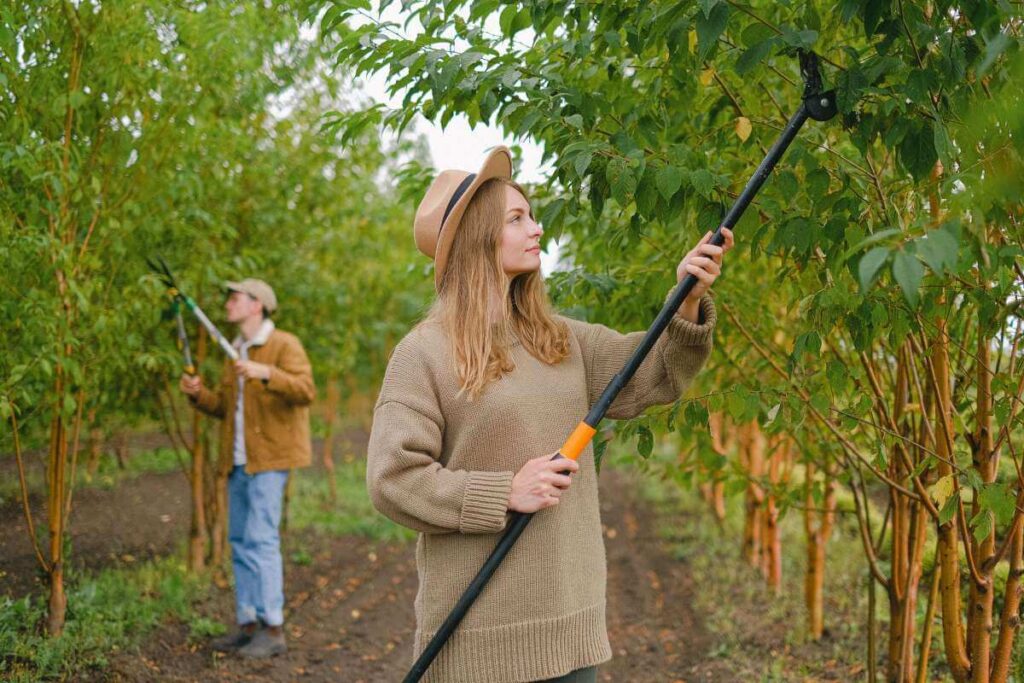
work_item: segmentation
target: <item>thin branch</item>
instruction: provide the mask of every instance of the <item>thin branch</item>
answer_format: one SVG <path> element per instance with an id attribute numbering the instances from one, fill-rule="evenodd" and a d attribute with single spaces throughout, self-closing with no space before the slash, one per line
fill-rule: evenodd
<path id="1" fill-rule="evenodd" d="M 73 432 L 70 476 L 66 495 L 64 516 L 66 521 L 70 516 L 72 505 L 72 497 L 76 481 L 76 475 L 82 418 L 84 403 L 84 388 L 80 388 L 76 397 L 77 403 L 77 409 Z"/>
<path id="2" fill-rule="evenodd" d="M 35 524 L 33 520 L 29 504 L 29 494 L 25 476 L 23 457 L 15 406 L 11 405 L 11 421 L 13 434 L 15 455 L 18 470 L 20 487 L 22 496 L 23 510 L 34 552 L 41 568 L 48 574 L 51 570 L 51 564 L 45 560 L 39 543 Z"/>

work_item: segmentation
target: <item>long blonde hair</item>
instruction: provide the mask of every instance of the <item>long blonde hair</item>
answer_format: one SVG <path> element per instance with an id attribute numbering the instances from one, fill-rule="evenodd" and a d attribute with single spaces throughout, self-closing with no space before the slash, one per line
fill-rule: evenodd
<path id="1" fill-rule="evenodd" d="M 501 264 L 501 236 L 506 214 L 505 187 L 510 185 L 526 198 L 526 192 L 511 180 L 493 179 L 482 184 L 473 197 L 462 218 L 453 242 L 439 293 L 425 320 L 439 323 L 449 339 L 461 386 L 460 391 L 475 400 L 488 384 L 514 369 L 510 351 L 513 334 L 530 354 L 548 364 L 558 363 L 569 354 L 568 328 L 555 319 L 540 270 L 517 275 L 510 281 Z M 494 315 L 494 299 L 489 292 L 507 292 L 502 301 L 500 315 Z M 493 318 L 501 319 L 499 324 L 492 323 Z"/>

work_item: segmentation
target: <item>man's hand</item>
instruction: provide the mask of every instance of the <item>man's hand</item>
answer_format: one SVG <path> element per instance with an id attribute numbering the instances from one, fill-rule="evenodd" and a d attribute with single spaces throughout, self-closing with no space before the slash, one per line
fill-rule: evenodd
<path id="1" fill-rule="evenodd" d="M 182 392 L 189 396 L 194 397 L 198 396 L 202 388 L 202 380 L 198 375 L 194 376 L 185 374 L 181 376 L 180 384 L 180 388 Z"/>
<path id="2" fill-rule="evenodd" d="M 269 380 L 271 371 L 271 366 L 252 361 L 242 360 L 235 361 L 235 368 L 237 375 L 248 379 L 265 380 Z"/>

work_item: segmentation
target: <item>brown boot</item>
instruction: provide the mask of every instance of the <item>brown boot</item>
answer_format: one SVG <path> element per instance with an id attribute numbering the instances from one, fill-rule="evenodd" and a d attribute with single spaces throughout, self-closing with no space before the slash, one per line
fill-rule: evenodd
<path id="1" fill-rule="evenodd" d="M 244 657 L 262 659 L 285 653 L 287 649 L 283 628 L 279 626 L 268 626 L 258 630 L 250 642 L 238 650 L 238 654 Z"/>
<path id="2" fill-rule="evenodd" d="M 221 652 L 234 652 L 248 645 L 253 639 L 260 629 L 261 624 L 257 622 L 250 622 L 248 623 L 239 625 L 233 633 L 214 639 L 211 644 L 214 651 Z"/>

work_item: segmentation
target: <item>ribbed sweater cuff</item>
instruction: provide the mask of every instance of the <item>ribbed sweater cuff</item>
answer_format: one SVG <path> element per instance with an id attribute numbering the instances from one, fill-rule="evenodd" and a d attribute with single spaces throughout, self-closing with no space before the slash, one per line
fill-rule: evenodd
<path id="1" fill-rule="evenodd" d="M 668 333 L 677 344 L 684 346 L 702 346 L 710 344 L 713 332 L 717 322 L 717 313 L 713 301 L 709 295 L 705 294 L 699 301 L 699 317 L 700 323 L 694 323 L 684 318 L 677 312 L 668 328 Z"/>
<path id="2" fill-rule="evenodd" d="M 464 493 L 460 518 L 460 532 L 465 533 L 491 533 L 501 531 L 505 525 L 509 498 L 514 472 L 472 471 L 469 476 Z"/>

